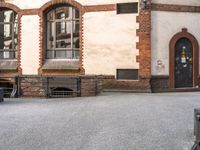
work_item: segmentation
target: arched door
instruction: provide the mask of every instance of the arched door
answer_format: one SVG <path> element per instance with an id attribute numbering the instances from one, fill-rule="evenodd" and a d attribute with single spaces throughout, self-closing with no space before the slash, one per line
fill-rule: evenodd
<path id="1" fill-rule="evenodd" d="M 175 65 L 174 69 L 175 83 L 175 88 L 192 87 L 193 87 L 193 50 L 192 43 L 189 39 L 185 38 L 181 38 L 176 42 L 175 49 Z"/>
<path id="2" fill-rule="evenodd" d="M 170 88 L 182 88 L 193 87 L 197 87 L 199 83 L 198 79 L 199 77 L 199 47 L 198 43 L 196 39 L 193 35 L 188 32 L 186 28 L 183 28 L 182 31 L 174 35 L 170 41 L 169 46 L 169 84 Z"/>

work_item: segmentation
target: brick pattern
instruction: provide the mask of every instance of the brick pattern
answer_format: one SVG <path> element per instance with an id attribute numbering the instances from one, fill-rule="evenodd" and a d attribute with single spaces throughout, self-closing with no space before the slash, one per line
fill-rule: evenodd
<path id="1" fill-rule="evenodd" d="M 42 73 L 42 67 L 45 61 L 44 59 L 45 57 L 45 53 L 44 48 L 45 50 L 44 41 L 45 43 L 43 36 L 43 35 L 47 34 L 46 33 L 44 29 L 44 23 L 43 14 L 41 11 L 39 14 L 40 17 L 39 22 L 39 63 L 38 74 L 41 75 Z"/>
<path id="2" fill-rule="evenodd" d="M 0 83 L 5 83 L 6 82 L 11 83 L 15 83 L 16 82 L 15 77 L 11 77 L 1 76 L 0 79 Z"/>
<path id="3" fill-rule="evenodd" d="M 98 81 L 96 76 L 81 76 L 81 95 L 82 97 L 89 96 L 96 96 L 98 93 Z"/>
<path id="4" fill-rule="evenodd" d="M 167 91 L 169 90 L 169 76 L 152 76 L 151 81 L 151 86 L 152 92 L 156 92 Z"/>
<path id="5" fill-rule="evenodd" d="M 163 4 L 158 4 L 152 3 L 151 6 L 151 10 L 156 11 L 163 11 L 178 12 L 186 12 L 199 13 L 200 11 L 200 6 L 195 6 L 179 5 Z"/>
<path id="6" fill-rule="evenodd" d="M 137 16 L 137 21 L 139 24 L 139 28 L 137 31 L 137 36 L 139 36 L 139 41 L 136 45 L 136 46 L 139 50 L 139 55 L 137 58 L 137 59 L 139 63 L 139 75 L 140 79 L 146 78 L 150 78 L 151 76 L 151 13 L 150 9 L 144 9 L 142 10 L 141 10 L 138 17 Z"/>
<path id="7" fill-rule="evenodd" d="M 19 13 L 21 11 L 20 8 L 12 4 L 4 2 L 5 1 L 0 1 L 0 7 L 9 8 L 13 10 L 17 13 Z"/>
<path id="8" fill-rule="evenodd" d="M 39 9 L 22 9 L 20 12 L 21 15 L 39 15 Z"/>
<path id="9" fill-rule="evenodd" d="M 21 76 L 19 81 L 21 86 L 20 93 L 22 97 L 45 97 L 46 95 L 46 91 L 45 93 L 46 88 L 45 84 L 47 84 L 43 81 L 45 81 L 45 77 L 37 76 L 30 77 L 28 76 L 23 76 L 22 78 Z M 97 76 L 78 76 L 78 75 L 75 77 L 80 77 L 81 81 L 80 83 L 81 91 L 81 95 L 82 97 L 87 96 L 95 96 L 99 93 L 101 92 L 101 81 L 100 79 L 99 81 Z M 73 85 L 76 86 L 77 83 L 75 82 L 73 82 L 76 85 Z M 57 79 L 56 83 L 59 82 Z M 73 86 L 72 84 L 71 87 L 73 87 Z"/>
<path id="10" fill-rule="evenodd" d="M 84 37 L 84 24 L 83 20 L 84 18 L 83 17 L 84 13 L 82 10 L 80 13 L 80 18 L 81 16 L 80 21 L 80 36 L 79 34 L 80 38 L 79 36 L 80 40 L 80 62 L 79 60 L 80 65 L 79 63 L 80 69 L 80 74 L 83 74 L 81 75 L 85 74 L 85 70 L 83 64 L 83 59 L 84 45 L 84 39 L 83 41 Z"/>
<path id="11" fill-rule="evenodd" d="M 82 5 L 74 0 L 52 0 L 46 3 L 40 8 L 40 12 L 45 12 L 43 11 L 47 10 L 52 7 L 59 4 L 69 4 L 73 6 L 79 10 L 80 11 L 84 11 L 84 9 Z"/>
<path id="12" fill-rule="evenodd" d="M 84 6 L 84 11 L 87 12 L 91 12 L 106 11 L 115 11 L 116 9 L 116 4 L 109 4 L 105 5 L 92 5 Z"/>
<path id="13" fill-rule="evenodd" d="M 43 89 L 43 82 L 41 77 L 21 77 L 20 79 L 20 83 L 21 87 L 20 92 L 22 97 L 45 97 L 45 89 Z"/>
<path id="14" fill-rule="evenodd" d="M 19 12 L 18 19 L 18 68 L 17 66 L 19 75 L 23 74 L 22 73 L 21 62 L 21 45 L 22 47 L 21 42 L 21 38 L 22 30 L 21 32 L 22 26 L 21 20 L 22 16 Z"/>
<path id="15" fill-rule="evenodd" d="M 150 79 L 142 79 L 138 81 L 122 81 L 114 79 L 103 79 L 102 82 L 102 89 L 107 90 L 111 90 L 124 91 L 141 92 L 151 92 L 151 87 L 149 83 L 150 83 Z"/>
<path id="16" fill-rule="evenodd" d="M 123 91 L 140 92 L 151 92 L 150 79 L 146 78 L 147 79 L 141 79 L 137 81 L 129 80 L 117 80 L 116 81 L 115 76 L 98 76 L 98 90 L 100 91 L 104 90 L 113 91 Z"/>

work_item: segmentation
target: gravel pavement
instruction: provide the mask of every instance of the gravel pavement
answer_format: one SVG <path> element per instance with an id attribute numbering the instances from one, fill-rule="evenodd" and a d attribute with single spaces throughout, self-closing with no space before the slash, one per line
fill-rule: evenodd
<path id="1" fill-rule="evenodd" d="M 193 93 L 170 93 L 148 94 L 118 93 L 104 93 L 96 97 L 92 97 L 60 99 L 7 99 L 2 103 L 0 103 L 0 150 L 190 150 L 193 144 L 194 139 L 193 134 L 193 114 L 194 108 L 200 107 L 200 92 L 195 92 Z"/>

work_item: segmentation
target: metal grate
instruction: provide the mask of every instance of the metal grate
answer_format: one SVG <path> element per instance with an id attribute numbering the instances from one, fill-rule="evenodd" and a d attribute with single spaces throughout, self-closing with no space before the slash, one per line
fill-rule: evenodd
<path id="1" fill-rule="evenodd" d="M 55 97 L 59 98 L 60 96 L 60 98 L 69 97 L 73 97 L 77 96 L 77 92 L 74 92 L 73 90 L 66 88 L 52 88 L 50 92 L 50 97 L 54 97 L 57 98 Z"/>
<path id="2" fill-rule="evenodd" d="M 6 80 L 2 80 L 4 81 L 0 81 L 0 88 L 2 88 L 3 89 L 4 97 L 15 97 L 16 91 L 16 84 L 11 82 L 12 81 Z"/>
<path id="3" fill-rule="evenodd" d="M 46 93 L 47 97 L 57 98 L 61 98 L 74 97 L 80 96 L 80 77 L 71 77 L 67 76 L 63 77 L 56 76 L 58 77 L 47 77 L 46 80 L 47 80 L 46 85 Z"/>

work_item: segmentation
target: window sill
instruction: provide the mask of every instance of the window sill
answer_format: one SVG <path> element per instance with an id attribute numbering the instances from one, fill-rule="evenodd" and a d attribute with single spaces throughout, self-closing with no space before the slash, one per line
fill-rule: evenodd
<path id="1" fill-rule="evenodd" d="M 0 67 L 0 70 L 3 71 L 13 71 L 17 70 L 17 67 Z"/>
<path id="2" fill-rule="evenodd" d="M 42 70 L 46 71 L 44 70 L 58 71 L 69 70 L 73 70 L 77 71 L 80 70 L 80 67 L 74 66 L 44 66 L 43 65 Z"/>
<path id="3" fill-rule="evenodd" d="M 17 69 L 17 61 L 13 60 L 1 60 L 0 63 L 0 70 L 3 71 L 16 71 Z"/>

